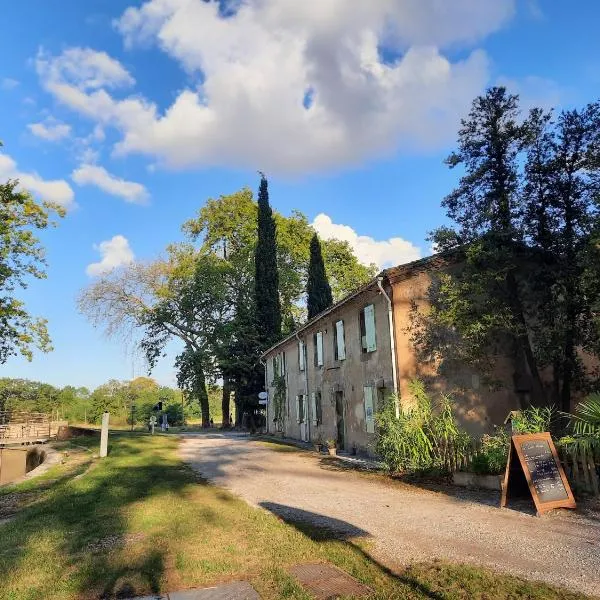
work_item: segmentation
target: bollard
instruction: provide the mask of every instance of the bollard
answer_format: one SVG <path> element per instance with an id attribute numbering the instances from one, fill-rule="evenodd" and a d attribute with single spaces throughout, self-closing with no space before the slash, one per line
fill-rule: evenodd
<path id="1" fill-rule="evenodd" d="M 106 457 L 108 448 L 108 436 L 109 416 L 109 412 L 104 412 L 102 416 L 102 423 L 100 445 L 100 457 Z"/>

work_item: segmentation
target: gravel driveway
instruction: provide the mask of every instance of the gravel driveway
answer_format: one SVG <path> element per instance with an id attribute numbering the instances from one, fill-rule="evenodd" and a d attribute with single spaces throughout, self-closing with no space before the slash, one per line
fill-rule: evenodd
<path id="1" fill-rule="evenodd" d="M 480 564 L 535 580 L 540 580 L 590 594 L 600 593 L 600 513 L 589 510 L 585 512 L 555 511 L 539 518 L 525 512 L 511 509 L 498 509 L 497 496 L 454 490 L 444 493 L 393 483 L 336 468 L 335 462 L 312 453 L 275 451 L 266 445 L 235 434 L 190 434 L 183 437 L 181 457 L 200 473 L 216 484 L 227 488 L 253 505 L 263 507 L 291 522 L 304 521 L 323 526 L 341 536 L 373 538 L 373 555 L 392 570 L 416 561 L 436 558 Z"/>

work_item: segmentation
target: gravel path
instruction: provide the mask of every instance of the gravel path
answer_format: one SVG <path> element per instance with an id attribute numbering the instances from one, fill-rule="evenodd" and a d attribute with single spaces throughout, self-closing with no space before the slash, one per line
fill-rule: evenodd
<path id="1" fill-rule="evenodd" d="M 304 521 L 334 530 L 338 536 L 372 538 L 375 558 L 392 569 L 414 562 L 436 558 L 481 564 L 530 579 L 543 581 L 590 594 L 600 594 L 600 512 L 555 511 L 539 518 L 525 512 L 509 509 L 498 509 L 497 497 L 464 491 L 448 490 L 444 493 L 393 483 L 336 468 L 335 462 L 308 452 L 282 452 L 235 434 L 185 435 L 181 448 L 182 458 L 208 479 L 242 497 L 251 504 L 265 508 L 291 522 Z"/>

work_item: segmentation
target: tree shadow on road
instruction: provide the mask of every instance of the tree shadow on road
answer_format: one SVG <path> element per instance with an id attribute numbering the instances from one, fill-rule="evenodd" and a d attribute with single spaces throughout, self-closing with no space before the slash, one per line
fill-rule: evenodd
<path id="1" fill-rule="evenodd" d="M 434 600 L 445 600 L 444 596 L 428 589 L 425 585 L 406 574 L 395 572 L 377 560 L 356 541 L 362 539 L 366 540 L 372 537 L 368 532 L 345 521 L 298 508 L 271 502 L 261 502 L 260 506 L 272 513 L 286 523 L 292 526 L 315 542 L 323 542 L 338 541 L 350 546 L 366 560 L 374 564 L 379 571 L 398 583 L 409 588 L 420 596 Z"/>

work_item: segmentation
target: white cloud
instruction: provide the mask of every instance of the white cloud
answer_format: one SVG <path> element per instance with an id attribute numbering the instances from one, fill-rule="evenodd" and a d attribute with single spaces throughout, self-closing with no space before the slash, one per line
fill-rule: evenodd
<path id="1" fill-rule="evenodd" d="M 354 229 L 347 225 L 333 223 L 332 219 L 324 213 L 320 213 L 314 219 L 312 226 L 322 239 L 336 239 L 348 242 L 361 263 L 368 265 L 374 263 L 381 269 L 406 263 L 417 259 L 421 257 L 420 249 L 410 242 L 398 237 L 391 238 L 386 240 L 376 240 L 369 236 L 359 235 Z"/>
<path id="2" fill-rule="evenodd" d="M 1 89 L 9 91 L 14 89 L 20 85 L 19 81 L 15 79 L 7 77 L 4 77 L 0 82 L 0 87 Z"/>
<path id="3" fill-rule="evenodd" d="M 67 49 L 58 57 L 48 57 L 44 51 L 40 50 L 36 59 L 36 68 L 38 72 L 48 82 L 63 82 L 72 85 L 81 90 L 94 90 L 104 88 L 114 88 L 132 85 L 135 81 L 126 69 L 116 60 L 109 56 L 106 52 L 97 51 L 87 48 L 73 47 Z"/>
<path id="4" fill-rule="evenodd" d="M 122 179 L 111 174 L 103 167 L 91 164 L 84 164 L 72 172 L 72 179 L 79 185 L 95 185 L 103 191 L 109 194 L 119 197 L 130 203 L 145 203 L 148 198 L 148 193 L 146 188 L 142 184 Z"/>
<path id="5" fill-rule="evenodd" d="M 16 163 L 11 157 L 6 154 L 0 153 L 0 179 L 18 179 L 21 187 L 40 197 L 43 200 L 57 204 L 65 208 L 70 208 L 74 206 L 74 192 L 68 183 L 64 180 L 48 180 L 42 179 L 36 172 L 24 172 L 19 170 Z"/>
<path id="6" fill-rule="evenodd" d="M 132 83 L 132 78 L 118 62 L 105 55 L 101 64 L 110 64 L 113 77 L 77 71 L 66 52 L 55 58 L 40 55 L 37 67 L 46 89 L 64 104 L 103 125 L 115 127 L 123 135 L 114 152 L 147 154 L 167 166 L 223 165 L 259 168 L 271 173 L 298 173 L 348 165 L 401 149 L 435 149 L 454 139 L 458 124 L 472 100 L 488 83 L 488 60 L 483 50 L 475 49 L 463 59 L 452 61 L 440 50 L 448 46 L 471 45 L 502 26 L 514 12 L 514 0 L 456 0 L 450 4 L 434 0 L 353 0 L 351 11 L 346 0 L 282 2 L 278 0 L 230 0 L 237 13 L 227 18 L 220 17 L 218 3 L 199 0 L 150 0 L 138 7 L 129 7 L 115 25 L 129 46 L 141 41 L 156 44 L 186 70 L 195 84 L 179 92 L 173 104 L 162 113 L 152 101 L 139 96 L 117 97 L 107 91 L 115 82 Z"/>
<path id="7" fill-rule="evenodd" d="M 122 235 L 116 235 L 109 240 L 103 241 L 99 245 L 94 245 L 94 249 L 100 252 L 101 258 L 99 262 L 89 264 L 86 268 L 86 272 L 90 277 L 103 275 L 111 271 L 116 268 L 130 264 L 135 259 L 134 254 L 129 245 L 129 241 Z"/>
<path id="8" fill-rule="evenodd" d="M 34 135 L 47 141 L 58 141 L 70 135 L 71 129 L 70 125 L 59 122 L 53 119 L 47 119 L 46 122 L 41 122 L 28 124 L 28 128 Z"/>

